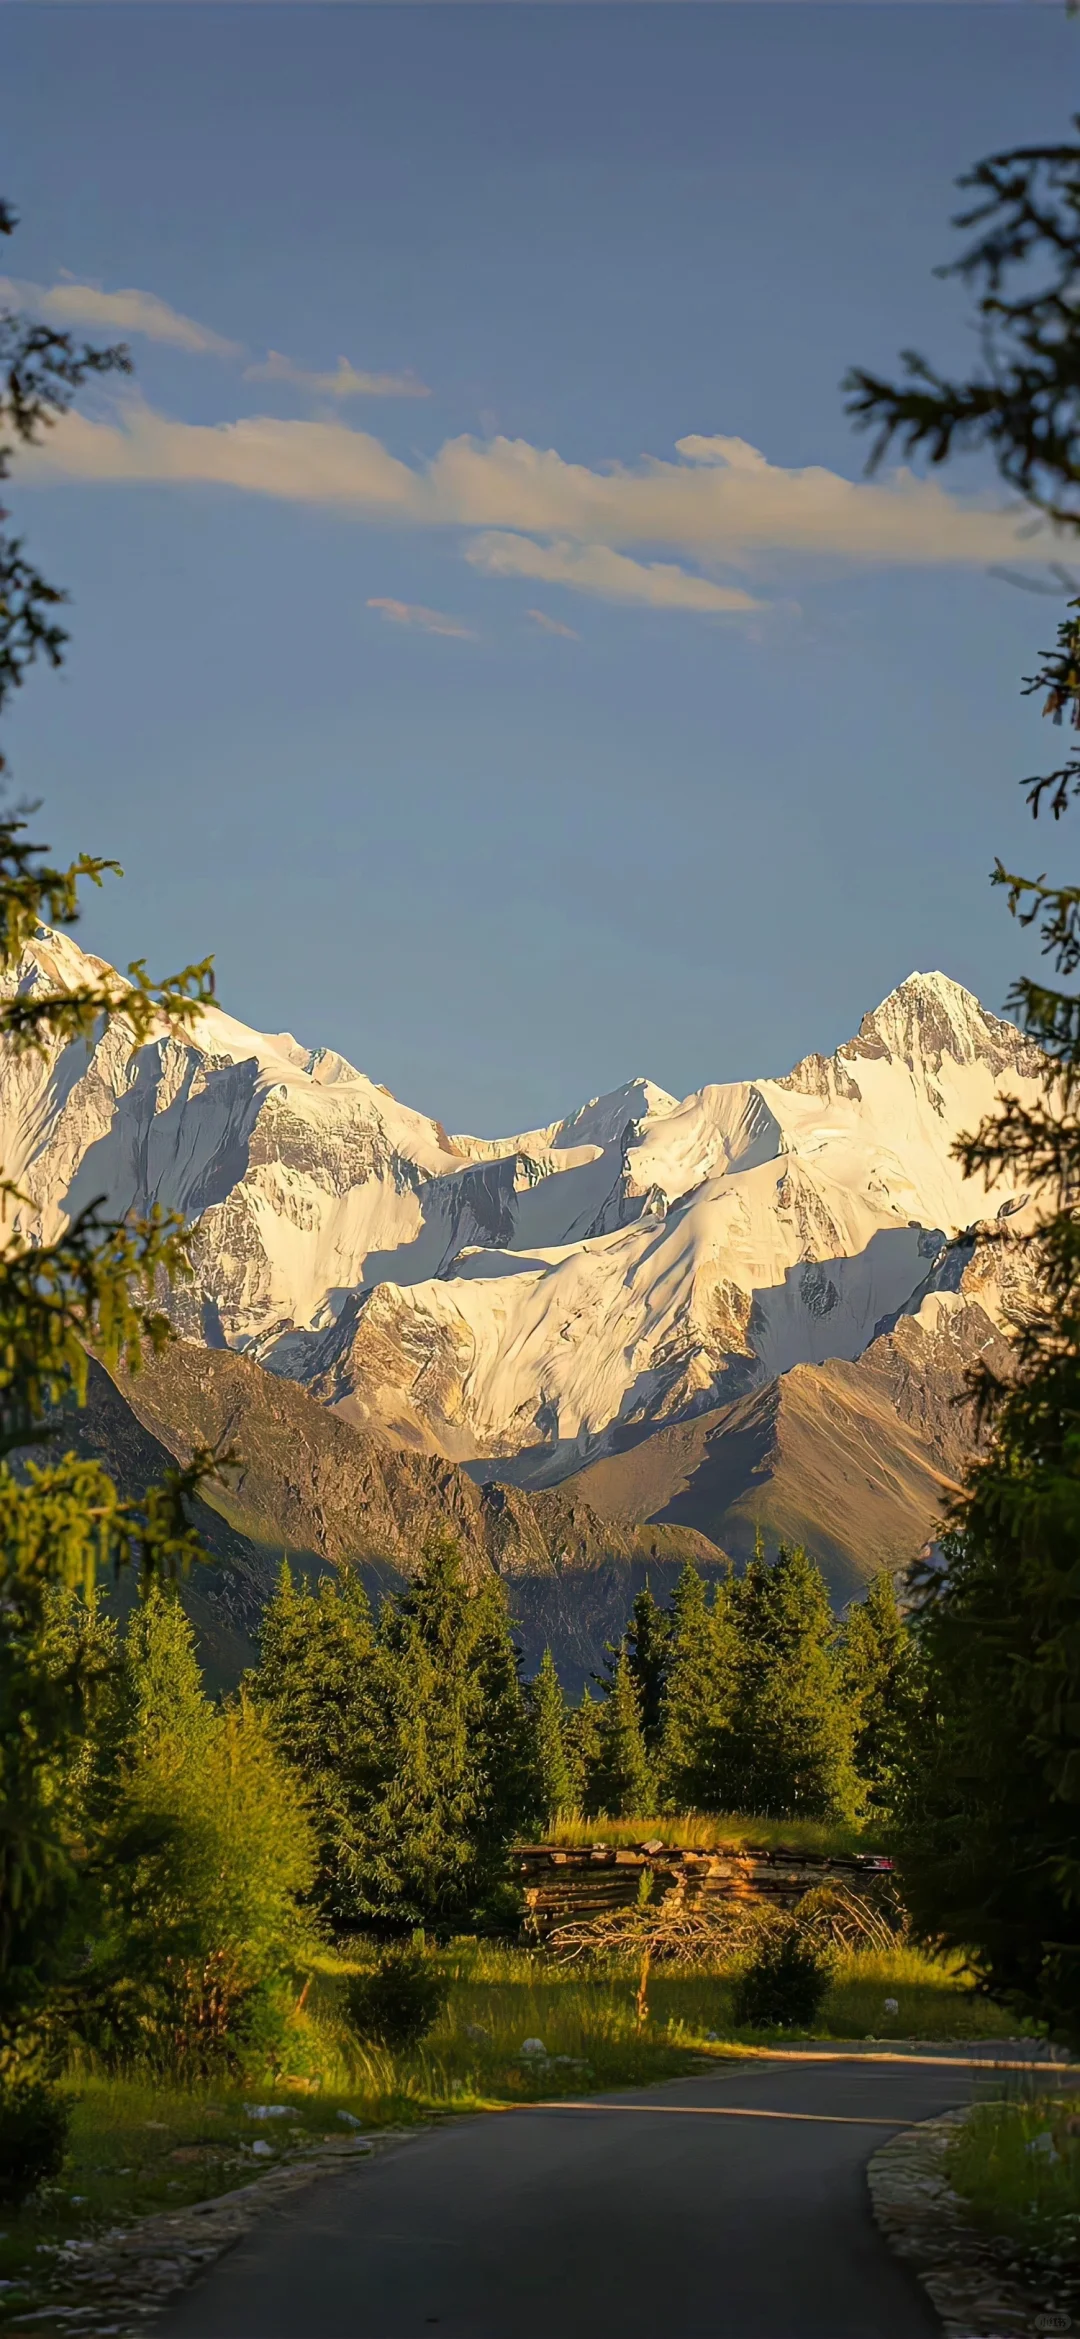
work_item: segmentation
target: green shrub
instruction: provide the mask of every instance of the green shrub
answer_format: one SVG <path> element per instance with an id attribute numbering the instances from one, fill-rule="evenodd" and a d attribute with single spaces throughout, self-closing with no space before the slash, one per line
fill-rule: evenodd
<path id="1" fill-rule="evenodd" d="M 99 1895 L 90 1931 L 92 1954 L 77 2020 L 80 2040 L 111 2069 L 136 2060 L 195 2081 L 239 2071 L 251 2055 L 277 2061 L 288 2011 L 316 1935 L 303 1903 L 315 1876 L 315 1852 L 299 1782 L 279 1755 L 261 1715 L 246 1696 L 219 1708 L 206 1696 L 189 1621 L 177 1598 L 153 1591 L 127 1626 L 116 1728 L 102 1739 L 92 1791 L 94 1807 L 102 1811 Z"/>
<path id="2" fill-rule="evenodd" d="M 820 1944 L 790 1921 L 770 1924 L 752 1961 L 745 1967 L 736 1984 L 733 2002 L 734 2019 L 739 2028 L 808 2027 L 818 2014 L 831 1982 L 831 1960 Z"/>
<path id="3" fill-rule="evenodd" d="M 410 1946 L 388 1950 L 372 1972 L 354 1977 L 347 1988 L 347 2007 L 353 2027 L 361 2038 L 394 2050 L 416 2045 L 435 2025 L 449 1998 L 449 1984 L 444 1975 L 420 1947 Z"/>
<path id="4" fill-rule="evenodd" d="M 70 2104 L 43 2080 L 15 2079 L 0 2083 L 0 2202 L 17 2208 L 43 2183 L 56 2176 L 64 2158 L 71 2115 Z"/>

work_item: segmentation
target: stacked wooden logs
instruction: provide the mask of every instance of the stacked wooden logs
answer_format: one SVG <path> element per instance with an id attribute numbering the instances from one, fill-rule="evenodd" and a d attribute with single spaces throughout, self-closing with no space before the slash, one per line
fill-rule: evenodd
<path id="1" fill-rule="evenodd" d="M 671 1848 L 653 1840 L 637 1846 L 518 1846 L 513 1859 L 523 1889 L 530 1932 L 542 1939 L 557 1924 L 594 1917 L 635 1901 L 643 1872 L 653 1875 L 651 1898 L 660 1901 L 672 1893 L 687 1904 L 709 1896 L 757 1901 L 790 1910 L 815 1886 L 834 1881 L 863 1892 L 870 1877 L 891 1869 L 892 1862 L 870 1855 L 830 1856 L 811 1854 L 795 1848 L 718 1847 L 708 1850 Z"/>

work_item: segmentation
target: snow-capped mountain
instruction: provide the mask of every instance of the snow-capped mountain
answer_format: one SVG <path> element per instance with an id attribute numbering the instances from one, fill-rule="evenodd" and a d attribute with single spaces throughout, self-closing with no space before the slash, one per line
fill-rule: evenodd
<path id="1" fill-rule="evenodd" d="M 988 1212 L 951 1157 L 956 1134 L 976 1126 L 1002 1088 L 1033 1095 L 1040 1059 L 1024 1038 L 942 974 L 913 974 L 832 1057 L 808 1056 L 786 1077 L 707 1086 L 681 1101 L 641 1078 L 545 1127 L 498 1141 L 451 1135 L 330 1052 L 250 1030 L 214 1007 L 188 1025 L 168 1024 L 138 1050 L 118 1023 L 95 1045 L 0 1061 L 0 1164 L 31 1198 L 23 1230 L 48 1238 L 80 1204 L 101 1195 L 118 1214 L 158 1203 L 195 1221 L 195 1281 L 173 1303 L 186 1336 L 246 1352 L 387 1437 L 533 1483 L 550 1483 L 659 1424 L 722 1405 L 798 1364 L 859 1357 L 881 1326 L 918 1302 L 946 1240 Z M 22 988 L 77 981 L 98 968 L 68 939 L 43 928 L 18 973 Z M 1009 1211 L 1023 1199 L 1003 1183 L 991 1205 Z"/>

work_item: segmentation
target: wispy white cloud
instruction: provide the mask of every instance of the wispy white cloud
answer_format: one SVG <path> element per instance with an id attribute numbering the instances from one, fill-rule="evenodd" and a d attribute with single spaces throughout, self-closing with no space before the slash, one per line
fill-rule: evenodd
<path id="1" fill-rule="evenodd" d="M 84 325 L 97 330 L 138 335 L 197 354 L 235 357 L 242 353 L 239 345 L 174 309 L 156 295 L 133 288 L 107 292 L 102 287 L 65 277 L 50 288 L 6 278 L 0 278 L 0 303 L 13 303 L 34 309 L 62 327 Z"/>
<path id="2" fill-rule="evenodd" d="M 23 480 L 54 478 L 215 485 L 296 502 L 349 506 L 372 517 L 421 519 L 422 488 L 420 476 L 388 452 L 377 438 L 336 421 L 301 421 L 254 417 L 223 425 L 193 425 L 167 418 L 137 398 L 123 402 L 113 419 L 97 420 L 77 411 L 62 418 L 43 445 L 28 452 L 19 469 Z"/>
<path id="3" fill-rule="evenodd" d="M 204 482 L 289 500 L 349 507 L 368 517 L 424 526 L 460 526 L 519 533 L 588 546 L 661 548 L 689 558 L 744 567 L 771 555 L 831 556 L 876 565 L 984 564 L 992 560 L 1045 560 L 1047 546 L 1018 542 L 1016 519 L 987 498 L 961 498 L 902 469 L 886 481 L 851 481 L 821 466 L 783 468 L 738 441 L 690 439 L 678 462 L 646 457 L 635 466 L 587 467 L 521 440 L 457 438 L 446 441 L 429 462 L 412 465 L 392 455 L 377 437 L 338 420 L 283 420 L 258 415 L 223 425 L 195 425 L 174 420 L 133 399 L 102 421 L 76 412 L 63 419 L 22 466 L 22 477 Z"/>
<path id="4" fill-rule="evenodd" d="M 264 360 L 246 367 L 245 380 L 279 381 L 334 400 L 346 400 L 357 397 L 425 398 L 431 395 L 429 387 L 409 372 L 399 373 L 358 371 L 343 355 L 332 372 L 313 371 L 298 366 L 279 352 L 271 351 Z"/>
<path id="5" fill-rule="evenodd" d="M 97 415 L 70 413 L 21 464 L 22 479 L 197 483 L 348 512 L 367 523 L 473 531 L 464 556 L 488 576 L 535 580 L 623 602 L 718 615 L 751 611 L 763 605 L 752 587 L 758 578 L 822 560 L 879 567 L 1044 563 L 1056 543 L 1051 531 L 1021 539 L 1016 518 L 988 497 L 960 497 L 903 469 L 882 480 L 850 480 L 819 465 L 785 469 L 739 438 L 693 435 L 678 442 L 675 460 L 648 457 L 593 469 L 521 440 L 453 437 L 428 460 L 403 461 L 376 436 L 335 417 L 283 420 L 257 414 L 223 425 L 181 423 L 128 396 Z"/>
<path id="6" fill-rule="evenodd" d="M 420 605 L 411 604 L 387 597 L 373 597 L 368 599 L 367 606 L 379 612 L 386 621 L 417 628 L 431 634 L 457 639 L 474 640 L 478 638 L 474 631 L 449 615 Z"/>
<path id="7" fill-rule="evenodd" d="M 540 544 L 525 536 L 491 532 L 480 535 L 466 549 L 466 558 L 486 574 L 499 577 L 524 577 L 595 594 L 605 599 L 714 614 L 728 614 L 759 609 L 762 603 L 741 589 L 724 586 L 669 563 L 642 563 L 605 545 Z"/>
<path id="8" fill-rule="evenodd" d="M 553 635 L 574 640 L 581 638 L 575 629 L 552 617 L 546 612 L 538 608 L 530 607 L 524 614 L 542 630 Z"/>

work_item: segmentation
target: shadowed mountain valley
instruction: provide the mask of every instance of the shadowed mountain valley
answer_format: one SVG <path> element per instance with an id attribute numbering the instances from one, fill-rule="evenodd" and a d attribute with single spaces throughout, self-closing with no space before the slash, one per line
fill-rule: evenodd
<path id="1" fill-rule="evenodd" d="M 725 1556 L 693 1526 L 608 1521 L 572 1487 L 534 1494 L 492 1483 L 480 1486 L 455 1464 L 395 1447 L 323 1408 L 301 1388 L 242 1357 L 176 1340 L 135 1377 L 110 1375 L 93 1360 L 87 1406 L 63 1424 L 63 1444 L 104 1461 L 122 1491 L 135 1495 L 202 1446 L 239 1456 L 192 1509 L 213 1565 L 186 1578 L 183 1592 L 213 1673 L 233 1677 L 252 1657 L 259 1616 L 285 1557 L 307 1575 L 356 1566 L 375 1596 L 413 1574 L 427 1540 L 442 1529 L 453 1532 L 475 1573 L 492 1569 L 505 1579 L 531 1671 L 550 1642 L 569 1683 L 578 1685 L 600 1661 L 606 1641 L 621 1630 L 633 1596 L 648 1572 L 659 1588 L 690 1558 L 710 1574 L 726 1572 Z"/>

